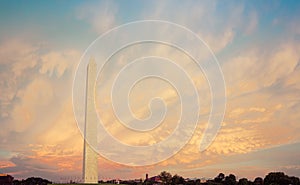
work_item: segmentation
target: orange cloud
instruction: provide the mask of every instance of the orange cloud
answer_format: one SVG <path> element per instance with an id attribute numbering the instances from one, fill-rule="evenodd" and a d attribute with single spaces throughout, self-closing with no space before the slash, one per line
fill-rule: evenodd
<path id="1" fill-rule="evenodd" d="M 1 160 L 0 163 L 0 168 L 14 167 L 16 165 L 10 161 L 5 161 Z"/>

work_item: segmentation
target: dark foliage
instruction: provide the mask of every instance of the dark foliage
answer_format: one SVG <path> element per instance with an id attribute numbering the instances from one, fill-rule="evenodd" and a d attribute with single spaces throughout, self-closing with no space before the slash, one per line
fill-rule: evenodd
<path id="1" fill-rule="evenodd" d="M 264 179 L 264 185 L 295 185 L 300 185 L 298 177 L 290 177 L 286 175 L 282 172 L 270 172 Z"/>
<path id="2" fill-rule="evenodd" d="M 46 179 L 44 179 L 37 177 L 29 177 L 31 178 L 28 178 L 25 180 L 18 181 L 20 180 L 15 180 L 13 181 L 13 185 L 43 185 L 52 184 L 52 182 Z"/>

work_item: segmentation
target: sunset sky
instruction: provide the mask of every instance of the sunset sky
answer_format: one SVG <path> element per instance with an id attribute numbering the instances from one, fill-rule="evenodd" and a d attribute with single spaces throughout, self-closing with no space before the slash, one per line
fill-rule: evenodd
<path id="1" fill-rule="evenodd" d="M 300 176 L 300 20 L 300 1 L 293 0 L 281 1 L 176 1 L 54 1 L 26 1 L 2 0 L 0 7 L 0 102 L 0 173 L 7 173 L 21 179 L 33 176 L 38 176 L 55 181 L 81 178 L 83 139 L 73 112 L 72 97 L 72 87 L 77 67 L 84 52 L 92 42 L 105 32 L 117 26 L 134 21 L 147 20 L 164 20 L 184 26 L 193 32 L 209 46 L 217 58 L 224 77 L 226 89 L 226 107 L 222 126 L 212 144 L 205 151 L 199 152 L 199 146 L 203 132 L 207 124 L 208 114 L 211 107 L 210 86 L 200 70 L 195 70 L 188 57 L 176 50 L 160 45 L 133 46 L 112 58 L 111 63 L 104 71 L 104 78 L 97 81 L 96 108 L 108 132 L 125 144 L 138 146 L 156 143 L 165 139 L 176 127 L 180 108 L 178 94 L 173 87 L 160 80 L 148 79 L 136 85 L 129 97 L 133 114 L 140 119 L 147 118 L 150 114 L 148 103 L 151 98 L 158 96 L 165 100 L 168 110 L 165 119 L 160 128 L 147 132 L 134 133 L 125 129 L 115 118 L 109 106 L 109 84 L 120 69 L 124 61 L 128 61 L 141 56 L 154 55 L 176 60 L 191 76 L 191 80 L 197 84 L 200 92 L 199 99 L 201 109 L 198 125 L 188 143 L 174 156 L 156 164 L 145 166 L 133 166 L 121 164 L 99 156 L 99 179 L 122 178 L 144 178 L 147 172 L 152 177 L 164 170 L 187 177 L 215 177 L 220 171 L 226 174 L 233 173 L 239 177 L 246 177 L 252 180 L 258 176 L 264 177 L 269 171 L 282 171 L 289 175 Z M 130 160 L 131 153 L 127 151 L 118 151 L 121 157 Z M 149 160 L 157 156 L 144 152 L 145 160 Z M 169 69 L 170 75 L 178 75 L 174 70 Z M 153 106 L 154 111 L 161 111 L 160 107 Z M 185 85 L 180 77 L 177 83 Z M 188 100 L 188 104 L 192 106 L 193 100 Z M 117 95 L 125 93 L 121 89 Z M 168 68 L 163 66 L 160 70 Z M 106 143 L 109 148 L 111 143 Z"/>

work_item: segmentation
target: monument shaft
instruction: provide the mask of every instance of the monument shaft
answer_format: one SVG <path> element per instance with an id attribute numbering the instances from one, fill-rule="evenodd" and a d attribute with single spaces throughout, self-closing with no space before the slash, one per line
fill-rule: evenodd
<path id="1" fill-rule="evenodd" d="M 84 183 L 98 183 L 98 156 L 97 152 L 93 149 L 97 144 L 97 117 L 94 104 L 95 98 L 95 84 L 96 80 L 97 66 L 94 60 L 92 59 L 91 59 L 88 65 L 87 70 L 86 100 L 85 117 L 84 146 L 83 165 L 83 173 Z"/>

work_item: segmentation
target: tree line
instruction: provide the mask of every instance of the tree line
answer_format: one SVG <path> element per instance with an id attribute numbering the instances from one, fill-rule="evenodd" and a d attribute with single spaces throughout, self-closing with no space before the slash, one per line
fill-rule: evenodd
<path id="1" fill-rule="evenodd" d="M 30 178 L 19 180 L 15 180 L 13 181 L 13 185 L 45 185 L 52 184 L 52 182 L 46 179 L 45 179 L 38 177 L 30 177 Z"/>
<path id="2" fill-rule="evenodd" d="M 154 179 L 147 179 L 142 183 L 145 185 L 154 185 L 158 184 L 167 185 L 300 185 L 300 182 L 298 177 L 290 176 L 287 175 L 282 172 L 271 172 L 264 177 L 265 178 L 259 177 L 255 178 L 254 181 L 249 180 L 246 178 L 240 178 L 238 181 L 234 174 L 230 174 L 226 176 L 225 175 L 224 173 L 219 173 L 214 179 L 208 180 L 202 183 L 200 179 L 193 180 L 185 179 L 181 176 L 176 174 L 177 175 L 172 176 L 170 172 L 163 171 L 158 175 L 159 179 L 159 181 L 155 181 Z"/>
<path id="3" fill-rule="evenodd" d="M 265 178 L 260 177 L 256 177 L 253 181 L 246 179 L 248 178 L 243 178 L 237 179 L 234 174 L 225 175 L 224 173 L 220 173 L 214 178 L 202 183 L 200 179 L 186 179 L 178 174 L 172 175 L 168 172 L 164 171 L 158 175 L 153 178 L 146 178 L 145 181 L 124 181 L 120 184 L 135 185 L 300 185 L 300 181 L 298 177 L 290 176 L 287 175 L 282 172 L 271 172 L 264 177 Z M 52 182 L 48 180 L 37 177 L 31 177 L 24 180 L 14 180 L 12 185 L 45 185 L 52 184 Z M 104 182 L 100 184 L 105 184 Z"/>

